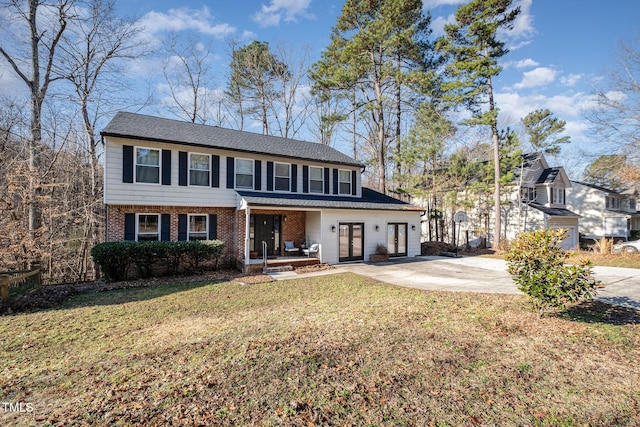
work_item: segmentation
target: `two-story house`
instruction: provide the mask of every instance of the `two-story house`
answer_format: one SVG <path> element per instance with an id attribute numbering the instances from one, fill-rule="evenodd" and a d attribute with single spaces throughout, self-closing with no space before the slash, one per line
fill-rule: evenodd
<path id="1" fill-rule="evenodd" d="M 224 261 L 235 262 L 241 268 L 247 267 L 266 250 L 269 257 L 292 255 L 285 250 L 286 242 L 296 248 L 315 244 L 317 259 L 330 264 L 367 259 L 379 243 L 387 246 L 391 256 L 415 256 L 420 254 L 420 208 L 362 187 L 363 164 L 326 145 L 130 113 L 118 112 L 102 132 L 105 155 L 105 179 L 104 198 L 106 213 L 106 240 L 173 240 L 218 239 L 225 241 Z"/>
<path id="2" fill-rule="evenodd" d="M 509 185 L 505 185 L 502 189 L 501 212 L 502 236 L 508 240 L 514 240 L 519 233 L 543 229 L 553 229 L 564 228 L 568 230 L 567 238 L 561 244 L 566 251 L 575 248 L 579 242 L 579 215 L 566 208 L 566 190 L 571 187 L 571 183 L 563 167 L 550 167 L 542 153 L 529 153 L 523 155 L 519 166 L 513 171 L 515 178 Z M 492 213 L 491 206 L 478 207 L 471 212 L 470 221 L 466 226 L 481 233 L 483 229 L 489 228 L 489 234 L 493 235 L 496 231 L 492 229 L 493 221 L 490 217 Z M 475 240 L 480 242 L 480 237 Z"/>
<path id="3" fill-rule="evenodd" d="M 640 218 L 637 207 L 637 191 L 620 192 L 584 182 L 572 181 L 572 186 L 567 195 L 567 207 L 581 215 L 580 224 L 580 232 L 587 239 L 611 238 L 627 240 L 633 231 L 640 229 Z"/>

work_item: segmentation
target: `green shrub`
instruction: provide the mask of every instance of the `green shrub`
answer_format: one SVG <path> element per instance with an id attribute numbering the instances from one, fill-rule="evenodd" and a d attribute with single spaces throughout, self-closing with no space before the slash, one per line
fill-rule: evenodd
<path id="1" fill-rule="evenodd" d="M 110 281 L 120 281 L 126 279 L 131 262 L 131 258 L 133 249 L 138 243 L 129 241 L 123 241 L 119 242 L 107 242 L 98 244 L 91 249 L 91 255 L 95 264 L 99 266 L 106 279 Z"/>
<path id="2" fill-rule="evenodd" d="M 92 258 L 99 267 L 108 281 L 120 281 L 128 278 L 130 266 L 136 266 L 136 277 L 148 278 L 160 272 L 159 267 L 164 266 L 163 274 L 174 275 L 181 270 L 190 272 L 201 271 L 204 261 L 213 260 L 217 269 L 219 260 L 224 250 L 224 242 L 217 240 L 210 241 L 182 241 L 174 242 L 160 241 L 138 242 L 127 241 L 107 242 L 96 245 L 91 251 Z"/>
<path id="3" fill-rule="evenodd" d="M 505 258 L 508 263 L 508 272 L 514 276 L 514 282 L 518 285 L 518 289 L 528 295 L 535 311 L 540 318 L 543 313 L 556 309 L 560 309 L 583 300 L 592 298 L 600 282 L 591 276 L 591 264 L 588 259 L 577 265 L 565 265 L 564 262 L 569 255 L 561 249 L 560 244 L 566 234 L 566 228 L 557 230 L 542 230 L 520 234 L 512 244 L 510 249 Z"/>

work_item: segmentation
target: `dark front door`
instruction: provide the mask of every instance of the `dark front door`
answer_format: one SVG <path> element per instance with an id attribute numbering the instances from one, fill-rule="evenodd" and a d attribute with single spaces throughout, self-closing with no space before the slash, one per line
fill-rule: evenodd
<path id="1" fill-rule="evenodd" d="M 272 256 L 280 253 L 280 215 L 264 215 L 258 214 L 256 215 L 252 215 L 252 219 L 254 230 L 254 241 L 252 245 L 260 258 L 263 256 L 263 240 L 267 245 L 267 256 Z"/>
<path id="2" fill-rule="evenodd" d="M 407 223 L 389 223 L 387 226 L 387 245 L 388 251 L 390 256 L 407 256 Z"/>
<path id="3" fill-rule="evenodd" d="M 364 245 L 364 223 L 341 223 L 339 226 L 339 262 L 349 261 L 364 260 L 364 255 L 363 249 Z"/>

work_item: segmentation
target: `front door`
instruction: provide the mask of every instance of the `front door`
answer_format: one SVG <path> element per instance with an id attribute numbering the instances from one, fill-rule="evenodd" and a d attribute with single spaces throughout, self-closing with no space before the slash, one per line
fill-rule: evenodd
<path id="1" fill-rule="evenodd" d="M 364 223 L 341 223 L 339 226 L 339 262 L 362 260 L 364 259 L 364 254 L 363 250 L 364 246 Z"/>
<path id="2" fill-rule="evenodd" d="M 390 256 L 407 256 L 407 223 L 389 223 L 387 226 L 387 245 L 388 251 Z"/>
<path id="3" fill-rule="evenodd" d="M 263 241 L 267 243 L 267 256 L 272 256 L 280 253 L 280 215 L 265 215 L 257 214 L 251 216 L 252 224 L 254 228 L 254 238 L 251 246 L 257 252 L 259 257 L 263 257 Z"/>

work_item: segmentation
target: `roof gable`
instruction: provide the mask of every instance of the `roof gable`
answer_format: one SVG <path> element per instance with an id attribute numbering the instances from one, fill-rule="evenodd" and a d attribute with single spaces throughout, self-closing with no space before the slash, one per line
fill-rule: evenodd
<path id="1" fill-rule="evenodd" d="M 126 112 L 118 112 L 101 133 L 102 136 L 109 136 L 195 146 L 216 148 L 241 152 L 261 154 L 298 159 L 312 160 L 345 165 L 363 167 L 363 164 L 333 148 L 323 144 L 265 135 L 217 127 Z"/>

